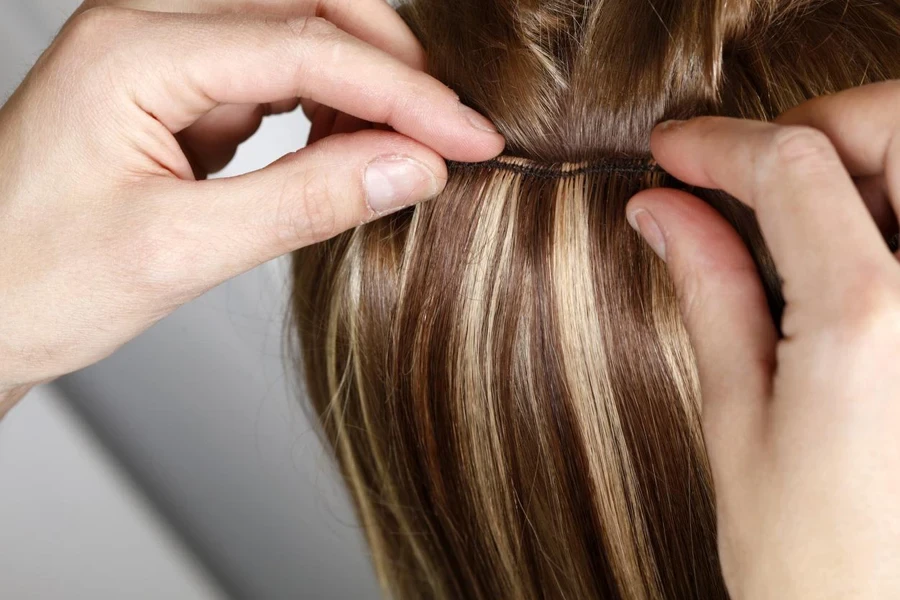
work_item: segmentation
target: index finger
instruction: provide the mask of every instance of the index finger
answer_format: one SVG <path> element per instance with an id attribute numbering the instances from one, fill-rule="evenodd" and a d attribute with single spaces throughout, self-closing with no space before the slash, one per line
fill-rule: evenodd
<path id="1" fill-rule="evenodd" d="M 850 284 L 860 273 L 870 273 L 872 265 L 886 265 L 890 256 L 878 230 L 837 152 L 824 134 L 812 128 L 782 126 L 776 124 L 720 117 L 702 117 L 694 120 L 659 126 L 650 140 L 653 153 L 662 167 L 675 177 L 691 185 L 723 190 L 753 208 L 781 275 L 785 280 L 785 296 L 788 301 L 805 300 L 816 302 L 833 296 L 841 287 Z"/>
<path id="2" fill-rule="evenodd" d="M 885 81 L 849 89 L 832 95 L 815 98 L 787 111 L 776 119 L 777 123 L 785 125 L 803 125 L 813 127 L 825 133 L 832 142 L 851 174 L 855 176 L 870 176 L 882 174 L 892 159 L 900 163 L 900 81 Z"/>
<path id="3" fill-rule="evenodd" d="M 828 136 L 850 173 L 857 178 L 857 186 L 869 192 L 863 194 L 869 209 L 886 235 L 895 232 L 897 227 L 897 217 L 900 213 L 900 81 L 884 81 L 854 88 L 808 101 L 782 114 L 775 122 L 786 125 L 803 125 L 816 128 Z"/>
<path id="4" fill-rule="evenodd" d="M 250 0 L 246 1 L 224 0 L 93 0 L 85 3 L 77 10 L 76 14 L 95 7 L 108 6 L 158 12 L 187 13 L 227 13 L 240 14 L 253 13 L 283 16 L 312 16 L 326 19 L 348 33 L 396 57 L 412 67 L 419 69 L 425 69 L 425 52 L 416 37 L 395 10 L 384 0 Z"/>
<path id="5" fill-rule="evenodd" d="M 124 83 L 131 88 L 137 105 L 175 134 L 219 104 L 263 104 L 287 98 L 306 97 L 368 122 L 388 124 L 399 132 L 426 145 L 450 160 L 475 161 L 491 159 L 502 151 L 506 141 L 486 118 L 460 103 L 458 96 L 441 82 L 350 35 L 321 18 L 279 19 L 225 15 L 191 15 L 129 11 L 117 11 L 102 17 L 86 32 L 96 37 L 96 29 L 107 31 L 116 29 L 103 18 L 135 20 L 128 42 L 121 40 L 114 45 L 115 63 L 134 61 L 142 68 L 132 70 L 133 79 Z"/>

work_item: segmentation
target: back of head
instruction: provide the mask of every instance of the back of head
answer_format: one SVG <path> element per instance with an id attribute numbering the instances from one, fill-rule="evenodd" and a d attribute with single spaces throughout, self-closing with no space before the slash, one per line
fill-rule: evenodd
<path id="1" fill-rule="evenodd" d="M 487 164 L 454 166 L 442 196 L 299 253 L 295 260 L 295 309 L 310 397 L 350 488 L 382 583 L 397 598 L 725 598 L 716 552 L 714 504 L 699 421 L 699 393 L 694 361 L 664 266 L 646 247 L 625 221 L 625 204 L 637 190 L 676 183 L 649 161 L 648 134 L 660 120 L 710 113 L 767 120 L 808 98 L 865 83 L 900 76 L 900 2 L 894 0 L 411 0 L 400 9 L 429 52 L 430 72 L 456 90 L 464 102 L 488 115 L 508 139 L 507 156 Z M 779 309 L 777 282 L 750 212 L 718 192 L 700 192 L 734 224 L 756 255 L 776 314 Z"/>

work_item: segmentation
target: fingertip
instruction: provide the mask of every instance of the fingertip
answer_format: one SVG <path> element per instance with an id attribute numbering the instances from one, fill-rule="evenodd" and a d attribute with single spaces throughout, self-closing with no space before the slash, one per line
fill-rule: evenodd
<path id="1" fill-rule="evenodd" d="M 686 120 L 674 119 L 666 120 L 659 123 L 654 127 L 653 132 L 659 135 L 664 135 L 676 130 L 685 124 Z"/>
<path id="2" fill-rule="evenodd" d="M 686 215 L 684 211 L 690 211 L 691 207 L 702 212 L 706 204 L 694 196 L 678 190 L 663 188 L 655 188 L 641 191 L 630 200 L 626 207 L 626 218 L 631 227 L 640 234 L 647 243 L 662 260 L 667 261 L 668 241 L 673 235 L 682 235 Z"/>
<path id="3" fill-rule="evenodd" d="M 670 154 L 669 150 L 676 138 L 676 134 L 683 130 L 692 121 L 678 120 L 673 119 L 658 123 L 652 130 L 650 138 L 650 146 L 651 154 L 656 161 L 668 171 L 673 166 L 678 167 L 670 162 Z"/>
<path id="4" fill-rule="evenodd" d="M 650 149 L 652 157 L 663 169 L 677 177 L 678 177 L 679 164 L 671 160 L 669 149 L 673 142 L 673 134 L 684 127 L 685 121 L 675 121 L 671 120 L 662 122 L 653 128 L 650 138 Z"/>
<path id="5" fill-rule="evenodd" d="M 671 120 L 660 123 L 653 129 L 650 139 L 650 149 L 653 157 L 665 171 L 684 182 L 703 187 L 715 187 L 705 168 L 705 161 L 711 160 L 707 149 L 709 137 L 729 119 L 715 116 L 701 116 L 686 120 Z"/>
<path id="6" fill-rule="evenodd" d="M 657 201 L 657 197 L 662 196 L 663 201 L 667 197 L 670 192 L 677 191 L 666 188 L 653 188 L 643 190 L 634 195 L 628 202 L 626 206 L 626 214 L 631 221 L 633 213 L 642 209 L 646 210 L 652 204 Z"/>
<path id="7" fill-rule="evenodd" d="M 474 109 L 458 101 L 457 105 L 458 115 L 462 120 L 456 125 L 450 125 L 450 130 L 452 142 L 442 149 L 442 153 L 447 159 L 462 162 L 479 162 L 493 159 L 503 153 L 506 145 L 506 139 L 490 119 Z"/>
<path id="8" fill-rule="evenodd" d="M 664 143 L 669 136 L 684 127 L 689 122 L 685 120 L 669 119 L 658 123 L 653 127 L 650 140 L 651 144 L 651 152 L 654 152 L 654 146 L 658 146 L 660 143 Z"/>
<path id="9" fill-rule="evenodd" d="M 441 188 L 435 171 L 423 162 L 406 155 L 397 156 L 390 155 L 377 157 L 365 167 L 364 184 L 367 206 L 373 216 L 381 216 L 433 198 L 438 194 Z"/>
<path id="10" fill-rule="evenodd" d="M 664 187 L 643 190 L 634 195 L 626 206 L 626 214 L 631 221 L 635 213 L 642 210 L 654 212 L 659 212 L 669 218 L 681 216 L 684 212 L 692 209 L 704 212 L 708 210 L 715 212 L 706 202 L 687 192 Z"/>
<path id="11" fill-rule="evenodd" d="M 485 136 L 480 145 L 470 147 L 464 149 L 464 154 L 459 158 L 447 157 L 453 160 L 458 160 L 466 162 L 478 162 L 487 161 L 498 157 L 504 152 L 506 145 L 506 139 L 501 135 L 497 134 L 492 136 Z"/>
<path id="12" fill-rule="evenodd" d="M 505 149 L 506 143 L 505 139 L 501 136 L 487 136 L 478 140 L 471 139 L 467 142 L 463 140 L 442 146 L 441 151 L 441 155 L 448 160 L 460 162 L 473 163 L 488 161 L 501 155 Z"/>
<path id="13" fill-rule="evenodd" d="M 675 262 L 676 271 L 687 262 L 703 265 L 708 269 L 718 271 L 723 268 L 752 268 L 753 261 L 738 233 L 724 217 L 705 201 L 685 191 L 666 188 L 657 188 L 643 191 L 634 196 L 625 209 L 630 224 L 644 235 L 644 228 L 640 218 L 641 213 L 651 214 L 665 240 L 668 262 Z M 652 246 L 654 242 L 647 240 Z"/>
<path id="14" fill-rule="evenodd" d="M 629 211 L 627 215 L 627 219 L 630 225 L 645 241 L 657 255 L 661 260 L 666 261 L 666 237 L 655 218 L 652 212 L 644 208 L 639 207 Z"/>
<path id="15" fill-rule="evenodd" d="M 319 163 L 340 164 L 342 170 L 359 171 L 362 190 L 367 200 L 367 204 L 376 217 L 433 198 L 445 188 L 448 177 L 447 165 L 443 158 L 432 149 L 398 133 L 371 129 L 350 133 L 333 135 L 310 146 L 307 150 Z"/>

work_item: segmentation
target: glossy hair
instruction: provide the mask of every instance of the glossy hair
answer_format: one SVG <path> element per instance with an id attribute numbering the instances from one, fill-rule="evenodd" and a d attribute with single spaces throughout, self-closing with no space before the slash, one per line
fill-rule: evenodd
<path id="1" fill-rule="evenodd" d="M 480 166 L 452 165 L 447 188 L 439 198 L 296 253 L 294 309 L 309 397 L 351 492 L 385 593 L 401 599 L 596 598 L 726 598 L 717 556 L 714 499 L 699 421 L 699 392 L 694 360 L 665 267 L 625 222 L 625 204 L 635 192 L 650 187 L 679 185 L 649 161 L 649 132 L 660 120 L 712 113 L 766 120 L 809 98 L 900 74 L 900 4 L 895 0 L 409 0 L 400 10 L 428 51 L 430 72 L 456 90 L 464 101 L 490 117 L 509 141 L 506 156 Z M 756 256 L 776 319 L 781 309 L 778 282 L 750 211 L 721 193 L 697 190 L 732 222 Z"/>

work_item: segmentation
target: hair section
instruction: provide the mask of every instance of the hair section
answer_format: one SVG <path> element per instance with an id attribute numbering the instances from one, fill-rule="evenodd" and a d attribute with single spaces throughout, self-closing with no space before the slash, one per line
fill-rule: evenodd
<path id="1" fill-rule="evenodd" d="M 385 592 L 399 599 L 725 598 L 716 549 L 714 499 L 700 427 L 700 400 L 694 360 L 664 266 L 625 222 L 625 204 L 639 189 L 678 184 L 646 159 L 651 126 L 663 119 L 713 113 L 766 120 L 813 96 L 900 75 L 900 11 L 897 1 L 715 0 L 410 0 L 401 11 L 427 48 L 431 71 L 498 124 L 514 156 L 476 165 L 452 164 L 447 188 L 439 198 L 296 253 L 294 310 L 309 398 L 352 494 Z M 731 221 L 757 257 L 776 319 L 781 309 L 778 281 L 750 210 L 721 193 L 694 190 Z"/>

